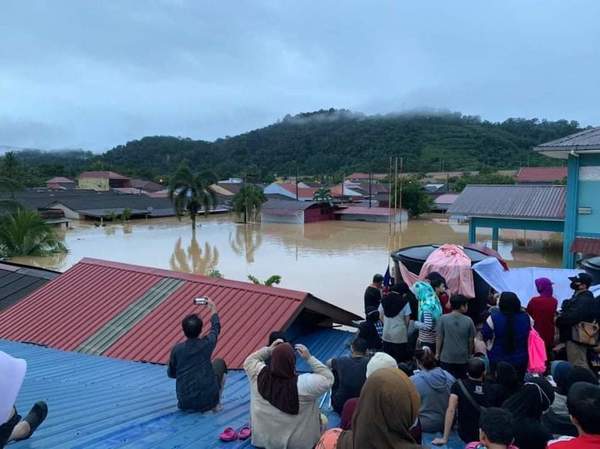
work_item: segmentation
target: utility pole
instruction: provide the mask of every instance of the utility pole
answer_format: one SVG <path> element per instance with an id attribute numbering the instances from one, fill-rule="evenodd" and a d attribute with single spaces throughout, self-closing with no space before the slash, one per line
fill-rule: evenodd
<path id="1" fill-rule="evenodd" d="M 299 188 L 298 184 L 299 172 L 297 160 L 296 162 L 295 160 L 296 170 L 295 184 L 296 188 L 296 200 L 299 201 Z"/>
<path id="2" fill-rule="evenodd" d="M 371 208 L 372 202 L 372 180 L 373 176 L 372 169 L 369 174 L 369 208 Z"/>

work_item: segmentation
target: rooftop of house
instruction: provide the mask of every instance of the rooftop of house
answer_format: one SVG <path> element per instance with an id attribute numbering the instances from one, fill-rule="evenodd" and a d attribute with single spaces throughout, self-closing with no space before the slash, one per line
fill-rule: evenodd
<path id="1" fill-rule="evenodd" d="M 67 271 L 0 315 L 0 338 L 35 343 L 58 349 L 112 357 L 135 361 L 165 363 L 168 359 L 171 347 L 183 339 L 180 328 L 180 320 L 189 313 L 197 313 L 207 322 L 209 317 L 207 308 L 194 305 L 192 298 L 207 295 L 216 302 L 223 328 L 214 357 L 223 357 L 231 368 L 240 368 L 246 356 L 264 344 L 270 332 L 275 329 L 289 332 L 292 337 L 320 327 L 327 328 L 334 323 L 352 325 L 357 316 L 304 292 L 255 285 L 250 283 L 221 279 L 93 259 L 84 259 Z"/>
<path id="2" fill-rule="evenodd" d="M 348 178 L 345 179 L 354 180 L 363 180 L 367 181 L 370 179 L 368 178 L 381 180 L 386 178 L 388 175 L 384 173 L 368 173 L 356 172 L 346 177 Z"/>
<path id="3" fill-rule="evenodd" d="M 54 177 L 47 181 L 47 184 L 58 184 L 65 183 L 70 184 L 70 183 L 74 184 L 76 182 L 75 181 L 69 178 L 65 177 Z"/>
<path id="4" fill-rule="evenodd" d="M 445 193 L 435 198 L 434 201 L 437 204 L 452 204 L 457 200 L 460 195 L 459 194 L 451 193 Z"/>
<path id="5" fill-rule="evenodd" d="M 77 189 L 61 190 L 53 190 L 45 188 L 37 188 L 23 190 L 15 194 L 15 199 L 25 207 L 36 210 L 55 206 L 61 204 L 76 212 L 88 210 L 105 211 L 114 211 L 126 209 L 141 211 L 154 217 L 160 211 L 165 211 L 170 215 L 174 215 L 172 203 L 168 198 L 155 198 L 149 195 L 129 194 L 112 191 L 101 192 L 90 190 Z"/>
<path id="6" fill-rule="evenodd" d="M 493 217 L 527 219 L 564 220 L 565 210 L 565 187 L 552 185 L 468 185 L 450 207 L 447 212 L 452 215 L 475 217 Z"/>
<path id="7" fill-rule="evenodd" d="M 517 173 L 516 180 L 519 183 L 552 183 L 562 181 L 567 175 L 567 167 L 521 167 Z"/>
<path id="8" fill-rule="evenodd" d="M 47 419 L 30 440 L 11 444 L 11 448 L 20 449 L 35 448 L 70 449 L 105 449 L 117 447 L 132 449 L 215 449 L 224 447 L 217 437 L 228 426 L 239 428 L 249 422 L 250 390 L 244 371 L 232 370 L 227 375 L 222 402 L 225 410 L 217 414 L 209 413 L 203 414 L 182 412 L 176 408 L 175 381 L 167 377 L 165 366 L 64 351 L 4 340 L 0 340 L 0 350 L 27 361 L 28 367 L 24 383 L 17 399 L 17 409 L 24 414 L 36 400 L 46 400 L 50 411 Z M 348 353 L 348 346 L 353 334 L 344 331 L 328 329 L 317 331 L 292 342 L 305 344 L 321 362 Z M 229 443 L 227 448 L 252 448 L 250 441 L 239 443 Z M 340 418 L 330 414 L 330 422 L 334 427 Z M 306 370 L 306 365 L 299 364 L 299 370 Z M 327 396 L 321 400 L 322 405 L 329 400 Z"/>
<path id="9" fill-rule="evenodd" d="M 279 211 L 281 210 L 286 211 L 303 211 L 311 207 L 320 204 L 313 201 L 298 201 L 290 199 L 270 199 L 262 205 L 262 211 L 268 212 Z"/>
<path id="10" fill-rule="evenodd" d="M 88 171 L 82 172 L 79 176 L 79 178 L 94 178 L 113 179 L 128 180 L 129 178 L 125 176 L 115 172 L 109 171 Z"/>
<path id="11" fill-rule="evenodd" d="M 580 132 L 536 146 L 534 150 L 550 157 L 560 158 L 564 159 L 568 157 L 568 153 L 572 151 L 579 153 L 596 152 L 600 152 L 600 127 L 590 128 Z"/>
<path id="12" fill-rule="evenodd" d="M 0 311 L 4 310 L 15 304 L 22 299 L 51 280 L 57 277 L 60 273 L 54 271 L 26 266 L 8 262 L 0 262 Z"/>
<path id="13" fill-rule="evenodd" d="M 166 187 L 156 182 L 142 179 L 131 179 L 130 184 L 132 188 L 143 190 L 147 192 L 156 192 L 164 189 Z"/>

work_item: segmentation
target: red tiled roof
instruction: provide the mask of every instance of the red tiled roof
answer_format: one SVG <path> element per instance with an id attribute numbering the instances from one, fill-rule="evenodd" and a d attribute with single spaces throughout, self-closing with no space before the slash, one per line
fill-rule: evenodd
<path id="1" fill-rule="evenodd" d="M 581 253 L 591 255 L 600 255 L 600 239 L 588 238 L 576 237 L 571 246 L 571 252 L 576 253 Z"/>
<path id="2" fill-rule="evenodd" d="M 79 178 L 99 178 L 118 179 L 125 180 L 129 178 L 120 174 L 110 171 L 89 171 L 83 172 L 79 175 Z"/>
<path id="3" fill-rule="evenodd" d="M 524 167 L 519 169 L 516 178 L 517 182 L 524 183 L 530 182 L 531 183 L 540 183 L 544 182 L 551 183 L 563 180 L 567 175 L 567 167 Z"/>
<path id="4" fill-rule="evenodd" d="M 265 343 L 272 330 L 285 330 L 305 308 L 319 314 L 339 319 L 333 321 L 349 324 L 357 317 L 319 300 L 304 292 L 259 286 L 249 283 L 220 279 L 92 259 L 84 259 L 65 273 L 13 307 L 0 315 L 0 338 L 31 342 L 66 350 L 76 350 L 131 360 L 166 363 L 172 346 L 183 339 L 180 324 L 182 318 L 191 313 L 199 313 L 208 324 L 208 308 L 193 305 L 192 298 L 205 295 L 215 300 L 221 321 L 222 329 L 214 357 L 223 357 L 231 368 L 241 368 L 245 357 Z"/>

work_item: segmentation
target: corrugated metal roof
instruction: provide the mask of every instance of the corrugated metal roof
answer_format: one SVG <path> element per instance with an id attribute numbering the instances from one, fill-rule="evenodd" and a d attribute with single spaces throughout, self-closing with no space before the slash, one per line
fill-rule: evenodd
<path id="1" fill-rule="evenodd" d="M 246 355 L 261 346 L 272 330 L 285 330 L 305 308 L 348 325 L 357 317 L 334 306 L 318 301 L 304 292 L 259 286 L 253 284 L 91 259 L 84 259 L 58 278 L 17 305 L 0 315 L 0 338 L 31 342 L 67 350 L 83 350 L 87 352 L 131 360 L 165 363 L 174 344 L 184 339 L 180 326 L 181 319 L 189 313 L 199 313 L 207 324 L 209 319 L 207 308 L 193 305 L 192 298 L 207 295 L 217 303 L 222 326 L 221 336 L 215 354 L 225 359 L 231 368 L 240 368 Z"/>
<path id="2" fill-rule="evenodd" d="M 574 150 L 578 151 L 595 150 L 600 150 L 600 127 L 592 128 L 558 139 L 539 145 L 533 149 L 542 152 L 551 151 L 569 151 Z"/>
<path id="3" fill-rule="evenodd" d="M 525 183 L 529 182 L 534 183 L 538 183 L 542 182 L 551 183 L 558 181 L 562 181 L 567 175 L 567 167 L 521 167 L 516 176 L 516 181 L 520 183 Z"/>
<path id="4" fill-rule="evenodd" d="M 20 300 L 28 295 L 59 275 L 60 273 L 48 270 L 25 267 L 19 265 L 6 263 L 0 263 L 0 311 L 4 310 L 15 304 Z"/>
<path id="5" fill-rule="evenodd" d="M 528 219 L 564 220 L 565 206 L 565 187 L 549 185 L 468 185 L 448 210 L 448 214 L 479 217 L 498 217 Z"/>
<path id="6" fill-rule="evenodd" d="M 186 413 L 176 409 L 175 381 L 167 378 L 165 366 L 120 360 L 52 349 L 0 340 L 0 350 L 27 360 L 28 368 L 25 380 L 16 404 L 19 411 L 25 413 L 36 400 L 48 401 L 50 415 L 30 440 L 12 444 L 10 448 L 71 449 L 182 449 L 251 448 L 250 441 L 224 444 L 218 441 L 218 434 L 227 426 L 238 428 L 249 422 L 250 394 L 248 382 L 243 371 L 230 371 L 227 376 L 223 400 L 224 410 L 217 414 Z M 330 330 L 318 332 L 294 343 L 305 343 L 314 355 L 323 362 L 343 354 L 351 334 L 343 331 Z M 330 414 L 330 424 L 335 425 L 339 418 Z M 328 398 L 323 398 L 321 403 L 326 403 Z"/>
<path id="7" fill-rule="evenodd" d="M 581 253 L 589 255 L 600 255 L 600 239 L 588 238 L 576 237 L 571 246 L 570 251 L 576 253 Z"/>
<path id="8" fill-rule="evenodd" d="M 263 204 L 261 210 L 266 211 L 270 213 L 275 210 L 282 210 L 295 212 L 296 211 L 303 211 L 319 203 L 311 201 L 298 201 L 291 199 L 270 199 Z"/>

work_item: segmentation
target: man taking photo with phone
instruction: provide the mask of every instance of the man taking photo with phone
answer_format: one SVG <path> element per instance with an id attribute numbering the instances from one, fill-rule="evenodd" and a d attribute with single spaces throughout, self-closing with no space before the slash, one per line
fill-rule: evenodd
<path id="1" fill-rule="evenodd" d="M 209 308 L 211 327 L 207 335 L 200 337 L 203 326 L 203 320 L 196 314 L 187 315 L 182 321 L 182 329 L 187 341 L 176 344 L 172 349 L 167 372 L 168 376 L 176 379 L 176 390 L 179 408 L 188 411 L 194 411 L 203 413 L 210 410 L 216 412 L 222 410 L 221 397 L 224 386 L 227 368 L 223 359 L 210 360 L 216 346 L 221 327 L 215 303 L 210 298 L 200 302 L 194 301 L 198 305 Z"/>

